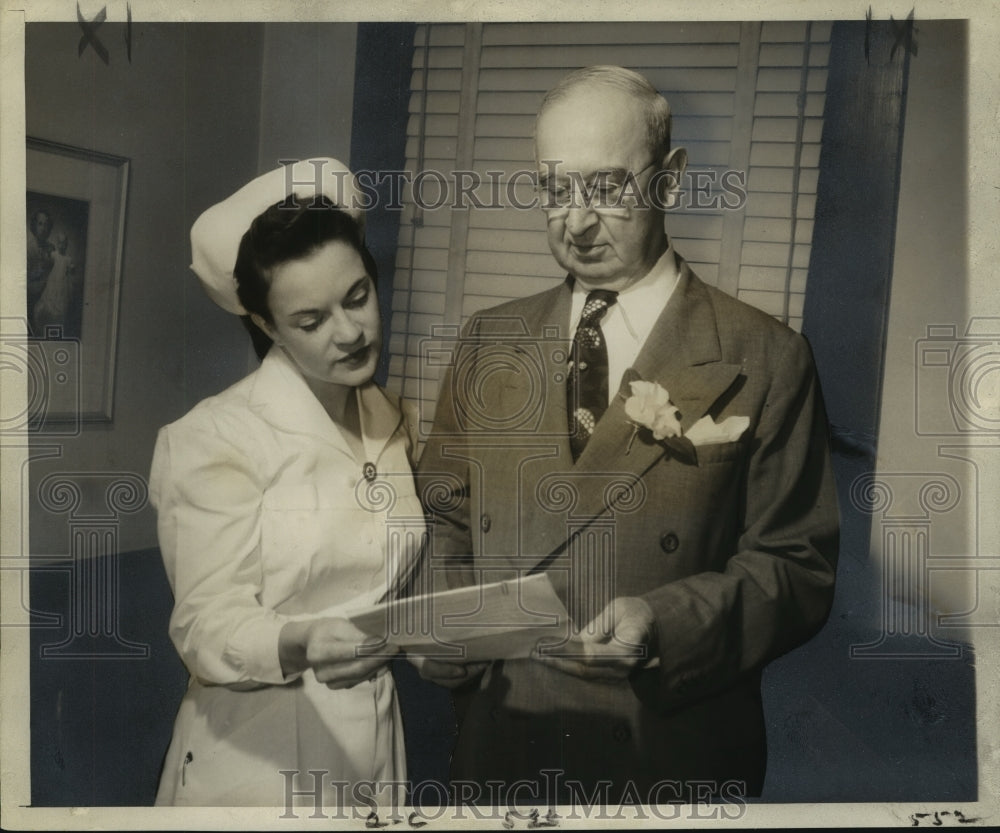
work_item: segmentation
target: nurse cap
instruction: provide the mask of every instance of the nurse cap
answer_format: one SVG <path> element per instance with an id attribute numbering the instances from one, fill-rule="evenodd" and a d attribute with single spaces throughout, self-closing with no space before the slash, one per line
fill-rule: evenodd
<path id="1" fill-rule="evenodd" d="M 294 194 L 297 205 L 308 204 L 315 195 L 323 195 L 354 218 L 364 234 L 364 198 L 350 170 L 335 158 L 318 157 L 299 161 L 273 169 L 251 181 L 226 199 L 203 212 L 191 228 L 192 262 L 191 266 L 211 299 L 228 312 L 240 315 L 248 315 L 237 296 L 234 268 L 241 240 L 255 218 L 270 207 Z"/>

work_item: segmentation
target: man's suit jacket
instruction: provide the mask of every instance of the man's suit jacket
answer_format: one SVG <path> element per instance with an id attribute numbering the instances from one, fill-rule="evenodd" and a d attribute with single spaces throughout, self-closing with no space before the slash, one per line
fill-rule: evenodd
<path id="1" fill-rule="evenodd" d="M 575 465 L 568 444 L 565 372 L 571 290 L 569 284 L 480 313 L 469 322 L 443 383 L 433 431 L 419 464 L 421 489 L 445 486 L 449 498 L 432 500 L 434 558 L 451 564 L 449 584 L 501 578 L 488 569 L 500 563 L 525 570 L 561 549 L 570 554 L 553 562 L 552 578 L 581 626 L 612 596 L 641 596 L 655 612 L 660 660 L 621 683 L 585 681 L 554 669 L 542 659 L 497 662 L 456 701 L 461 725 L 451 768 L 453 780 L 536 780 L 547 796 L 569 801 L 573 793 L 544 780 L 540 770 L 554 768 L 589 791 L 606 779 L 630 801 L 669 802 L 694 781 L 713 782 L 709 790 L 760 792 L 766 752 L 760 690 L 760 670 L 770 660 L 807 640 L 824 622 L 832 601 L 838 542 L 838 516 L 822 402 L 809 348 L 802 337 L 770 317 L 701 282 L 679 257 L 680 281 L 628 375 L 661 384 L 679 409 L 684 432 L 701 417 L 749 416 L 750 424 L 739 441 L 676 451 L 630 423 L 625 413 L 626 380 Z"/>

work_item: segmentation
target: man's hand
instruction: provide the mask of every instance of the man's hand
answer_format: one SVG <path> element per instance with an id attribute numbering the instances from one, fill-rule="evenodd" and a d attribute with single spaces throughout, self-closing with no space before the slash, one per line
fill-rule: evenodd
<path id="1" fill-rule="evenodd" d="M 422 655 L 416 655 L 406 657 L 418 671 L 422 678 L 447 688 L 454 688 L 480 676 L 491 663 L 487 662 L 467 662 L 434 660 Z"/>
<path id="2" fill-rule="evenodd" d="M 565 654 L 573 654 L 573 658 L 556 655 L 540 655 L 538 659 L 549 663 L 563 672 L 589 680 L 621 681 L 625 679 L 638 667 L 646 665 L 656 657 L 657 646 L 655 617 L 648 603 L 639 597 L 620 597 L 615 599 L 560 651 Z M 609 631 L 606 623 L 610 623 Z"/>

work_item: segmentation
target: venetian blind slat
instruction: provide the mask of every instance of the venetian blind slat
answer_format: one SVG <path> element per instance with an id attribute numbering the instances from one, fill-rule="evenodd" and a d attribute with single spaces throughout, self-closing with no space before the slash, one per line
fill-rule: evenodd
<path id="1" fill-rule="evenodd" d="M 566 73 L 564 68 L 621 60 L 621 44 L 610 43 L 598 45 L 492 46 L 484 47 L 482 66 L 487 70 L 508 68 L 522 72 L 529 66 Z M 698 68 L 730 67 L 735 65 L 738 42 L 720 43 L 705 42 L 666 47 L 659 43 L 645 45 L 637 44 L 630 48 L 628 66 L 637 70 L 658 72 L 671 69 L 686 71 Z"/>
<path id="2" fill-rule="evenodd" d="M 670 44 L 699 43 L 713 44 L 739 41 L 740 23 L 717 22 L 672 23 L 668 22 L 612 22 L 608 23 L 565 23 L 542 25 L 508 24 L 492 24 L 484 30 L 483 46 L 505 45 L 524 46 L 538 45 L 554 47 L 561 44 L 580 45 L 613 44 L 620 50 L 619 64 L 623 62 L 625 52 L 640 44 L 650 43 L 665 46 Z"/>
<path id="3" fill-rule="evenodd" d="M 544 93 L 573 68 L 598 63 L 620 64 L 640 70 L 668 98 L 674 111 L 673 142 L 687 147 L 691 172 L 681 205 L 667 213 L 667 228 L 678 251 L 707 282 L 717 284 L 726 213 L 718 198 L 734 196 L 720 182 L 730 165 L 734 123 L 750 131 L 745 203 L 740 229 L 738 283 L 726 282 L 739 297 L 800 327 L 813 225 L 829 47 L 829 24 L 771 21 L 760 24 L 751 112 L 736 111 L 737 66 L 740 50 L 741 23 L 483 23 L 474 79 L 463 60 L 467 43 L 465 24 L 424 24 L 416 32 L 406 150 L 408 171 L 438 171 L 454 198 L 460 122 L 471 125 L 473 136 L 470 170 L 480 183 L 472 191 L 482 204 L 500 207 L 461 209 L 468 228 L 459 252 L 448 246 L 456 210 L 446 203 L 434 210 L 414 206 L 414 185 L 404 186 L 390 343 L 390 386 L 420 399 L 425 421 L 432 413 L 440 375 L 428 367 L 426 384 L 420 381 L 420 345 L 436 324 L 459 324 L 480 309 L 555 286 L 565 277 L 548 249 L 545 213 L 530 206 L 536 194 L 527 177 L 508 187 L 510 177 L 534 170 L 534 119 Z M 461 321 L 446 321 L 443 313 L 449 274 L 461 279 Z M 471 79 L 476 85 L 475 114 L 460 114 L 460 92 Z M 421 196 L 434 198 L 440 183 L 425 175 Z"/>

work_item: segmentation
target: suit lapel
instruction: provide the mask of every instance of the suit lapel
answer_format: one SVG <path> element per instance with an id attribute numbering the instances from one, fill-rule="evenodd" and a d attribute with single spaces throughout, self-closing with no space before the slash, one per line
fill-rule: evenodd
<path id="1" fill-rule="evenodd" d="M 669 393 L 672 401 L 681 411 L 681 426 L 684 431 L 707 413 L 715 402 L 729 387 L 741 371 L 741 365 L 723 363 L 715 312 L 706 287 L 691 271 L 686 262 L 678 257 L 681 275 L 674 296 L 665 308 L 645 345 L 636 359 L 634 369 L 639 378 L 660 383 Z"/>
<path id="2" fill-rule="evenodd" d="M 521 431 L 509 434 L 517 443 L 522 436 L 525 442 L 557 446 L 551 460 L 552 469 L 565 468 L 573 464 L 568 437 L 566 397 L 566 363 L 572 339 L 567 333 L 571 302 L 571 290 L 566 283 L 542 295 L 522 320 L 501 324 L 502 319 L 487 319 L 505 335 L 496 334 L 497 339 L 516 335 L 510 342 L 512 349 L 523 357 L 517 363 L 528 368 L 537 365 L 541 378 L 527 368 L 510 375 L 505 383 L 511 411 L 523 414 L 528 410 L 538 414 L 535 425 L 528 419 L 518 422 Z M 484 332 L 481 336 L 483 342 L 488 342 L 493 334 Z M 531 433 L 519 435 L 528 426 Z M 531 408 L 525 408 L 525 403 L 532 403 Z"/>
<path id="3" fill-rule="evenodd" d="M 533 329 L 540 337 L 547 383 L 541 388 L 545 393 L 541 423 L 542 432 L 558 446 L 557 455 L 551 468 L 560 469 L 572 464 L 572 455 L 569 444 L 566 384 L 566 376 L 568 352 L 572 343 L 572 329 L 569 321 L 571 304 L 571 291 L 569 282 L 565 282 L 553 292 L 548 304 L 541 305 L 540 316 Z M 550 349 L 549 345 L 554 341 L 559 341 L 558 349 Z"/>
<path id="4" fill-rule="evenodd" d="M 517 315 L 505 318 L 483 316 L 477 336 L 483 347 L 505 341 L 518 356 L 514 364 L 522 370 L 504 376 L 499 411 L 505 415 L 531 415 L 524 419 L 517 417 L 518 430 L 502 431 L 484 438 L 483 446 L 499 474 L 489 480 L 503 491 L 486 495 L 486 503 L 499 502 L 517 512 L 511 538 L 507 542 L 512 567 L 524 570 L 560 543 L 566 536 L 564 514 L 546 509 L 537 496 L 550 477 L 559 477 L 573 466 L 568 436 L 566 400 L 566 364 L 571 341 L 567 332 L 571 305 L 571 288 L 565 283 L 536 298 Z"/>
<path id="5" fill-rule="evenodd" d="M 655 441 L 646 429 L 637 431 L 624 412 L 625 400 L 630 394 L 629 382 L 636 379 L 656 382 L 668 391 L 671 400 L 681 412 L 681 424 L 684 431 L 708 412 L 721 395 L 730 387 L 741 371 L 741 365 L 723 363 L 714 310 L 706 288 L 679 256 L 680 279 L 673 295 L 661 314 L 634 363 L 623 379 L 619 390 L 597 426 L 587 446 L 572 469 L 573 475 L 619 475 L 623 483 L 639 478 L 669 450 L 665 445 Z M 584 518 L 596 517 L 607 510 L 603 488 L 579 488 L 581 497 L 575 513 Z"/>

